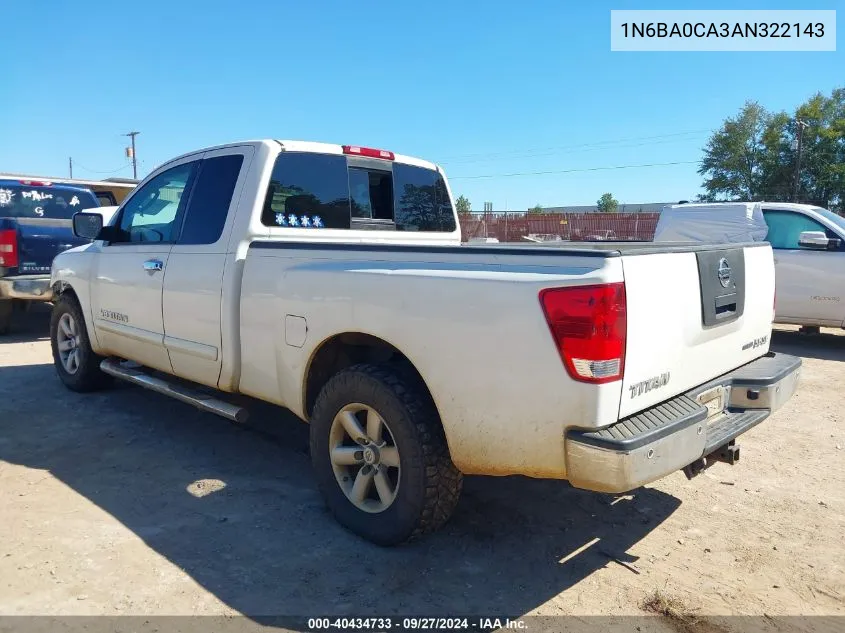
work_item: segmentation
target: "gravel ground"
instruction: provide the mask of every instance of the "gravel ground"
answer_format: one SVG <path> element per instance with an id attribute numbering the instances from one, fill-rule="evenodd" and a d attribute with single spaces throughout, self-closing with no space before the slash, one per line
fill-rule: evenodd
<path id="1" fill-rule="evenodd" d="M 380 549 L 347 533 L 330 518 L 313 484 L 307 450 L 307 426 L 281 410 L 257 403 L 249 426 L 243 428 L 164 397 L 125 385 L 97 395 L 77 395 L 62 388 L 52 368 L 45 311 L 39 309 L 24 316 L 14 332 L 0 346 L 0 614 L 81 615 L 361 615 L 471 613 L 636 616 L 656 590 L 685 614 L 698 614 L 697 629 L 724 615 L 845 615 L 845 398 L 845 337 L 832 330 L 809 337 L 781 327 L 773 336 L 773 349 L 801 355 L 805 360 L 799 392 L 783 409 L 742 438 L 742 461 L 734 467 L 718 464 L 690 482 L 680 472 L 629 495 L 611 496 L 578 491 L 561 482 L 520 478 L 469 477 L 455 515 L 444 530 L 420 542 L 394 549 Z M 686 631 L 687 622 L 670 617 L 661 622 Z"/>

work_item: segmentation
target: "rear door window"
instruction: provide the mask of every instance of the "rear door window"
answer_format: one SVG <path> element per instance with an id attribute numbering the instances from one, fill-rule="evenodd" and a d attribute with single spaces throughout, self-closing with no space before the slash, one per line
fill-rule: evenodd
<path id="1" fill-rule="evenodd" d="M 350 225 L 350 199 L 346 160 L 345 156 L 335 155 L 283 152 L 278 157 L 274 166 L 262 216 L 262 223 L 268 226 L 288 227 L 348 229 Z"/>
<path id="2" fill-rule="evenodd" d="M 90 190 L 70 188 L 55 186 L 33 186 L 16 183 L 11 184 L 0 184 L 0 217 L 38 218 L 70 220 L 75 212 L 100 206 L 96 198 Z"/>

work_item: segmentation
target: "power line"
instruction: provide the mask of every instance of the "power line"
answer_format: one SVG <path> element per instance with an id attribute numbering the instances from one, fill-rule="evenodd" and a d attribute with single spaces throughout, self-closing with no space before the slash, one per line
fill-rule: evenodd
<path id="1" fill-rule="evenodd" d="M 461 165 L 473 163 L 492 162 L 503 160 L 528 160 L 536 158 L 540 158 L 563 155 L 569 155 L 589 152 L 635 148 L 645 146 L 651 146 L 690 140 L 674 138 L 633 143 L 622 143 L 611 145 L 588 147 L 584 147 L 579 149 L 561 150 L 555 150 L 540 152 L 531 152 L 521 155 L 497 156 L 493 155 L 486 158 L 467 159 L 450 161 L 439 161 L 444 165 Z"/>
<path id="2" fill-rule="evenodd" d="M 119 168 L 112 170 L 103 171 L 99 170 L 90 169 L 86 167 L 77 161 L 77 166 L 88 172 L 92 173 L 101 174 L 112 174 L 127 168 L 131 166 L 131 163 L 127 163 Z"/>
<path id="3" fill-rule="evenodd" d="M 531 152 L 566 149 L 572 149 L 605 145 L 609 145 L 626 142 L 647 140 L 669 138 L 687 135 L 708 133 L 713 131 L 709 129 L 703 129 L 701 130 L 696 130 L 659 135 L 632 137 L 617 139 L 611 139 L 603 141 L 596 141 L 580 144 L 564 146 L 556 146 L 536 148 L 529 148 L 492 153 L 486 152 L 446 156 L 441 159 L 441 163 L 449 159 L 471 157 L 501 156 Z"/>
<path id="4" fill-rule="evenodd" d="M 449 180 L 467 179 L 500 178 L 539 175 L 557 174 L 611 170 L 655 167 L 681 165 L 690 164 L 700 164 L 702 161 L 676 161 L 672 162 L 609 166 L 546 171 L 524 172 L 501 174 L 490 174 L 466 176 L 450 176 Z"/>

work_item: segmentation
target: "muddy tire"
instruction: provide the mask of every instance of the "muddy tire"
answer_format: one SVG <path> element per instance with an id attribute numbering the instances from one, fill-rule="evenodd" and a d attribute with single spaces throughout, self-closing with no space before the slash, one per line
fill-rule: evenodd
<path id="1" fill-rule="evenodd" d="M 100 363 L 103 358 L 94 353 L 91 348 L 82 311 L 75 297 L 65 294 L 60 297 L 53 307 L 50 326 L 50 337 L 54 364 L 58 377 L 67 388 L 79 392 L 89 392 L 104 388 L 111 383 L 112 378 L 100 370 Z"/>
<path id="2" fill-rule="evenodd" d="M 12 317 L 14 309 L 14 300 L 0 300 L 0 336 L 7 335 L 11 328 Z"/>
<path id="3" fill-rule="evenodd" d="M 328 507 L 339 523 L 361 537 L 382 546 L 395 545 L 436 530 L 446 523 L 457 504 L 462 487 L 462 476 L 451 461 L 444 432 L 434 405 L 423 386 L 394 367 L 363 364 L 346 369 L 332 377 L 320 392 L 313 411 L 310 428 L 310 451 L 318 487 Z"/>

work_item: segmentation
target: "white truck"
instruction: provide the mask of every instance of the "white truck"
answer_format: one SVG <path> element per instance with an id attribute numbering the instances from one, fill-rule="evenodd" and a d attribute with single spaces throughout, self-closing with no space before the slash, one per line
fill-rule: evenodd
<path id="1" fill-rule="evenodd" d="M 845 327 L 845 218 L 825 208 L 804 204 L 765 201 L 752 203 L 720 203 L 669 205 L 663 210 L 655 235 L 655 241 L 704 241 L 717 239 L 721 241 L 769 241 L 774 252 L 777 305 L 775 323 L 801 325 L 805 331 L 818 331 L 819 326 L 840 328 Z"/>
<path id="2" fill-rule="evenodd" d="M 350 530 L 380 545 L 396 544 L 442 526 L 457 505 L 463 474 L 520 475 L 568 480 L 576 487 L 605 492 L 625 492 L 683 468 L 690 477 L 715 461 L 734 463 L 740 454 L 734 440 L 788 400 L 796 389 L 800 359 L 768 352 L 774 293 L 772 251 L 768 244 L 659 246 L 650 244 L 462 245 L 451 193 L 442 170 L 435 164 L 377 149 L 306 142 L 266 140 L 220 146 L 187 154 L 162 165 L 138 185 L 105 227 L 100 213 L 79 213 L 73 218 L 76 234 L 96 241 L 60 254 L 53 262 L 51 339 L 57 377 L 71 390 L 89 392 L 116 376 L 241 423 L 247 412 L 232 394 L 243 394 L 288 408 L 310 425 L 310 451 L 318 487 L 336 518 Z"/>

